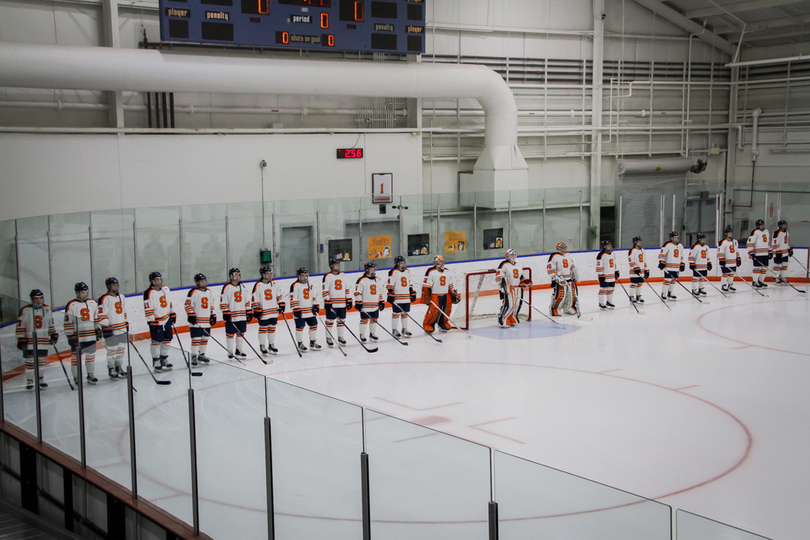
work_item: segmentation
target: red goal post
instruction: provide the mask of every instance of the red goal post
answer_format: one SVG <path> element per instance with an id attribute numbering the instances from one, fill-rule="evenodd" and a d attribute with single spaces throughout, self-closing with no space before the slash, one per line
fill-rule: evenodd
<path id="1" fill-rule="evenodd" d="M 461 302 L 455 306 L 451 318 L 461 325 L 464 330 L 469 329 L 471 320 L 487 318 L 497 318 L 501 305 L 498 286 L 495 278 L 497 270 L 492 269 L 467 272 L 460 283 L 459 292 Z M 532 320 L 532 310 L 525 303 L 520 310 L 519 316 L 521 321 Z M 534 305 L 532 296 L 533 292 L 531 287 L 524 290 L 523 299 Z M 532 281 L 532 268 L 524 268 L 523 275 Z"/>

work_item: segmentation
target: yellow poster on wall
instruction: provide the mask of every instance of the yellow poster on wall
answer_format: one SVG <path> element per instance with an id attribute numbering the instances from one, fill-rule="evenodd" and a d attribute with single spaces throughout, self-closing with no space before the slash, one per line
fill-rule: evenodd
<path id="1" fill-rule="evenodd" d="M 391 257 L 391 236 L 368 237 L 368 258 L 372 260 Z"/>
<path id="2" fill-rule="evenodd" d="M 444 235 L 444 253 L 455 253 L 464 252 L 466 249 L 466 231 L 455 231 L 453 232 L 446 232 Z"/>

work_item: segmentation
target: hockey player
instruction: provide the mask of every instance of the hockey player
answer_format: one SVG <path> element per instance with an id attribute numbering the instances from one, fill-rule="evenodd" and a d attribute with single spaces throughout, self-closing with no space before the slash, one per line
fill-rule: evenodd
<path id="1" fill-rule="evenodd" d="M 410 313 L 411 303 L 416 301 L 416 293 L 413 287 L 413 280 L 410 270 L 406 268 L 406 262 L 404 256 L 397 256 L 395 259 L 395 266 L 389 271 L 388 275 L 387 290 L 388 288 L 387 301 L 392 307 L 392 332 L 395 337 L 411 337 L 412 333 L 408 331 L 408 325 L 409 319 L 407 313 Z M 398 323 L 401 323 L 402 332 L 400 334 Z"/>
<path id="2" fill-rule="evenodd" d="M 659 254 L 659 269 L 664 270 L 664 279 L 661 296 L 663 300 L 677 300 L 677 297 L 672 293 L 674 292 L 679 273 L 685 271 L 685 259 L 684 246 L 680 243 L 679 232 L 673 231 L 669 234 L 670 240 L 664 244 Z"/>
<path id="3" fill-rule="evenodd" d="M 309 348 L 313 350 L 319 350 L 323 347 L 316 343 L 318 325 L 317 316 L 320 307 L 316 302 L 316 289 L 308 282 L 308 270 L 302 267 L 297 269 L 297 280 L 290 286 L 290 305 L 295 320 L 297 343 L 300 351 L 304 352 L 308 350 L 304 343 L 304 326 L 309 325 Z"/>
<path id="4" fill-rule="evenodd" d="M 98 299 L 98 307 L 99 323 L 101 327 L 107 353 L 107 359 L 108 375 L 110 379 L 115 380 L 126 377 L 127 373 L 123 368 L 123 359 L 127 348 L 129 324 L 128 324 L 125 304 L 126 300 L 125 296 L 119 293 L 120 284 L 116 277 L 111 277 L 104 280 L 108 291 Z"/>
<path id="5" fill-rule="evenodd" d="M 151 272 L 149 276 L 150 286 L 143 294 L 144 308 L 146 319 L 149 325 L 151 341 L 151 353 L 153 361 L 153 370 L 158 371 L 170 371 L 174 365 L 168 362 L 169 345 L 172 340 L 172 326 L 176 321 L 176 313 L 170 299 L 170 289 L 162 284 L 162 275 L 158 272 Z"/>
<path id="6" fill-rule="evenodd" d="M 633 245 L 628 254 L 631 277 L 630 294 L 631 302 L 638 303 L 645 303 L 641 296 L 641 291 L 644 281 L 649 278 L 650 273 L 646 264 L 644 252 L 642 246 L 642 238 L 636 235 L 633 239 Z"/>
<path id="7" fill-rule="evenodd" d="M 547 271 L 552 281 L 553 293 L 551 299 L 550 310 L 551 316 L 559 316 L 563 314 L 580 315 L 578 293 L 578 274 L 572 258 L 567 252 L 567 247 L 565 243 L 559 241 L 556 246 L 556 252 L 550 255 L 547 267 Z"/>
<path id="8" fill-rule="evenodd" d="M 98 304 L 93 300 L 89 298 L 89 287 L 83 282 L 77 282 L 74 287 L 76 298 L 67 303 L 65 310 L 65 318 L 64 327 L 68 342 L 74 355 L 71 361 L 73 380 L 78 386 L 78 363 L 84 354 L 86 377 L 89 384 L 95 385 L 99 381 L 94 375 L 94 363 L 96 352 L 96 344 L 101 335 L 98 313 Z"/>
<path id="9" fill-rule="evenodd" d="M 262 266 L 260 270 L 261 279 L 254 284 L 252 298 L 254 315 L 258 322 L 259 330 L 258 329 L 260 350 L 263 355 L 270 354 L 276 355 L 279 351 L 275 346 L 275 334 L 279 316 L 283 317 L 286 306 L 281 286 L 273 280 L 272 269 L 268 266 Z"/>
<path id="10" fill-rule="evenodd" d="M 346 312 L 352 308 L 353 292 L 349 279 L 346 274 L 340 271 L 340 262 L 332 258 L 329 262 L 330 273 L 324 276 L 322 296 L 325 306 L 327 334 L 326 341 L 328 346 L 332 347 L 334 343 L 330 334 L 335 323 L 337 320 L 337 340 L 340 345 L 346 345 L 344 337 Z"/>
<path id="11" fill-rule="evenodd" d="M 215 293 L 207 287 L 207 277 L 201 273 L 197 273 L 194 277 L 195 287 L 189 290 L 184 306 L 187 316 L 191 338 L 191 365 L 195 366 L 201 363 L 209 363 L 210 359 L 205 356 L 211 330 L 218 320 L 215 311 L 216 300 Z"/>
<path id="12" fill-rule="evenodd" d="M 741 258 L 739 252 L 738 241 L 733 238 L 733 228 L 729 225 L 724 230 L 724 237 L 718 248 L 718 258 L 722 273 L 722 281 L 721 290 L 728 292 L 737 292 L 733 284 L 736 271 L 741 265 Z"/>
<path id="13" fill-rule="evenodd" d="M 774 279 L 776 284 L 787 284 L 787 279 L 785 275 L 788 269 L 789 258 L 793 256 L 793 250 L 790 245 L 789 240 L 789 234 L 787 230 L 787 222 L 781 219 L 778 223 L 778 229 L 773 236 L 773 246 L 772 250 L 774 254 L 774 270 L 778 276 Z"/>
<path id="14" fill-rule="evenodd" d="M 755 223 L 756 228 L 750 234 L 747 242 L 748 254 L 753 263 L 753 272 L 752 283 L 754 287 L 759 288 L 768 287 L 764 280 L 769 266 L 769 262 L 773 257 L 772 245 L 770 241 L 770 233 L 765 227 L 765 223 L 762 219 L 758 219 Z"/>
<path id="15" fill-rule="evenodd" d="M 242 350 L 247 324 L 252 320 L 251 298 L 247 288 L 241 281 L 241 271 L 237 268 L 231 268 L 228 273 L 229 282 L 224 285 L 221 292 L 220 306 L 226 326 L 226 344 L 229 359 L 236 357 L 243 357 L 247 356 Z M 237 344 L 234 350 L 234 340 Z"/>
<path id="16" fill-rule="evenodd" d="M 360 312 L 361 317 L 360 326 L 360 341 L 365 342 L 366 329 L 369 328 L 369 339 L 373 341 L 379 340 L 375 333 L 380 312 L 384 310 L 385 304 L 383 292 L 385 287 L 383 281 L 376 276 L 376 265 L 372 262 L 367 262 L 364 266 L 364 274 L 357 280 L 355 288 L 355 305 Z"/>
<path id="17" fill-rule="evenodd" d="M 19 313 L 16 331 L 17 348 L 22 351 L 25 365 L 26 381 L 26 387 L 29 391 L 34 388 L 35 368 L 35 349 L 40 371 L 45 365 L 45 359 L 48 355 L 47 348 L 48 344 L 55 345 L 59 337 L 54 326 L 53 316 L 51 308 L 44 303 L 44 295 L 40 289 L 32 289 L 30 293 L 31 304 L 23 307 Z M 39 379 L 39 386 L 46 389 L 48 385 L 44 380 L 44 375 L 40 374 Z"/>
<path id="18" fill-rule="evenodd" d="M 709 248 L 706 244 L 706 235 L 703 233 L 697 233 L 697 241 L 692 247 L 688 257 L 690 268 L 693 274 L 692 281 L 692 292 L 693 296 L 707 295 L 703 284 L 708 283 L 707 273 L 712 270 L 712 263 L 708 256 L 709 254 Z"/>
<path id="19" fill-rule="evenodd" d="M 428 307 L 423 324 L 425 331 L 431 333 L 435 330 L 435 326 L 439 326 L 440 332 L 446 332 L 454 328 L 444 315 L 451 315 L 452 304 L 460 303 L 460 297 L 455 288 L 452 275 L 444 266 L 444 258 L 440 255 L 435 255 L 433 261 L 434 266 L 426 271 L 422 286 L 422 300 Z"/>
<path id="20" fill-rule="evenodd" d="M 508 327 L 519 323 L 518 314 L 522 305 L 523 289 L 532 285 L 531 281 L 524 276 L 524 268 L 518 264 L 516 253 L 514 249 L 508 249 L 505 255 L 505 260 L 500 263 L 496 273 L 496 279 L 502 304 L 498 318 L 499 326 Z"/>
<path id="21" fill-rule="evenodd" d="M 612 251 L 613 247 L 611 242 L 604 239 L 601 243 L 601 250 L 597 257 L 597 262 L 596 269 L 600 285 L 599 298 L 599 305 L 601 310 L 614 309 L 613 298 L 615 287 L 615 280 L 621 276 L 616 264 L 615 257 Z"/>

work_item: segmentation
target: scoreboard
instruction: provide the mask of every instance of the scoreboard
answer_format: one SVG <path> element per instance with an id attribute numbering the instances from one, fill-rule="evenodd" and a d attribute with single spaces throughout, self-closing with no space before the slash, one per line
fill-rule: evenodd
<path id="1" fill-rule="evenodd" d="M 418 54 L 425 53 L 425 0 L 160 0 L 161 41 L 209 44 L 223 44 L 300 49 Z"/>

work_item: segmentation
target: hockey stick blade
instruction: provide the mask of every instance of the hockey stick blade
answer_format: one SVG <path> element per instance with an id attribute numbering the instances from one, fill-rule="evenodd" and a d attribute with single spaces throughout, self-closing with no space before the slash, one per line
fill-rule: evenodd
<path id="1" fill-rule="evenodd" d="M 409 346 L 409 343 L 401 341 L 401 340 L 396 337 L 386 328 L 381 324 L 379 322 L 378 325 L 381 328 L 389 335 L 399 343 L 403 345 L 404 346 Z"/>
<path id="2" fill-rule="evenodd" d="M 146 361 L 140 353 L 131 338 L 128 338 L 128 341 L 136 352 L 138 356 L 144 364 L 148 372 L 153 379 L 156 384 L 161 385 L 170 385 L 172 381 L 168 380 L 161 380 L 157 379 Z"/>
<path id="3" fill-rule="evenodd" d="M 259 358 L 264 364 L 264 365 L 268 365 L 268 362 L 264 359 L 262 355 L 258 353 L 252 345 L 247 339 L 242 332 L 237 329 L 237 333 L 250 348 Z M 245 364 L 240 361 L 240 363 Z"/>
<path id="4" fill-rule="evenodd" d="M 630 296 L 624 285 L 621 281 L 620 279 L 616 279 L 621 286 L 631 303 L 638 315 L 645 314 L 647 313 L 645 312 L 640 311 L 633 300 Z"/>
<path id="5" fill-rule="evenodd" d="M 806 291 L 798 289 L 789 282 L 786 279 L 784 282 L 789 286 L 799 293 L 806 294 Z M 768 268 L 768 271 L 775 275 L 775 276 L 779 277 L 772 269 Z"/>
<path id="6" fill-rule="evenodd" d="M 337 340 L 334 339 L 334 337 L 328 327 L 323 321 L 320 316 L 321 315 L 317 315 L 318 320 L 319 320 L 324 327 L 329 337 L 337 346 L 340 351 L 343 355 L 345 357 L 347 357 L 347 354 L 343 349 Z"/>
<path id="7" fill-rule="evenodd" d="M 425 331 L 424 327 L 418 323 L 418 321 L 411 316 L 409 312 L 401 311 L 399 312 L 403 313 L 410 319 L 421 329 L 429 336 L 435 341 L 439 343 L 443 343 L 443 341 L 432 334 Z"/>
<path id="8" fill-rule="evenodd" d="M 336 319 L 343 323 L 346 329 L 365 350 L 369 353 L 374 353 L 378 352 L 378 347 L 371 348 L 367 347 L 351 330 L 345 320 L 338 317 Z"/>
<path id="9" fill-rule="evenodd" d="M 465 331 L 454 321 L 434 302 L 431 300 L 429 300 L 432 305 L 443 315 L 444 315 L 447 320 L 456 327 L 452 329 L 457 329 L 461 331 L 467 338 L 472 338 L 472 335 Z"/>
<path id="10" fill-rule="evenodd" d="M 192 371 L 192 367 L 189 360 L 186 356 L 186 354 L 176 328 L 173 322 L 170 322 L 172 328 L 174 332 L 174 334 L 177 339 L 181 349 L 181 353 L 189 371 L 191 376 L 201 377 L 203 374 L 200 372 L 196 372 Z"/>

